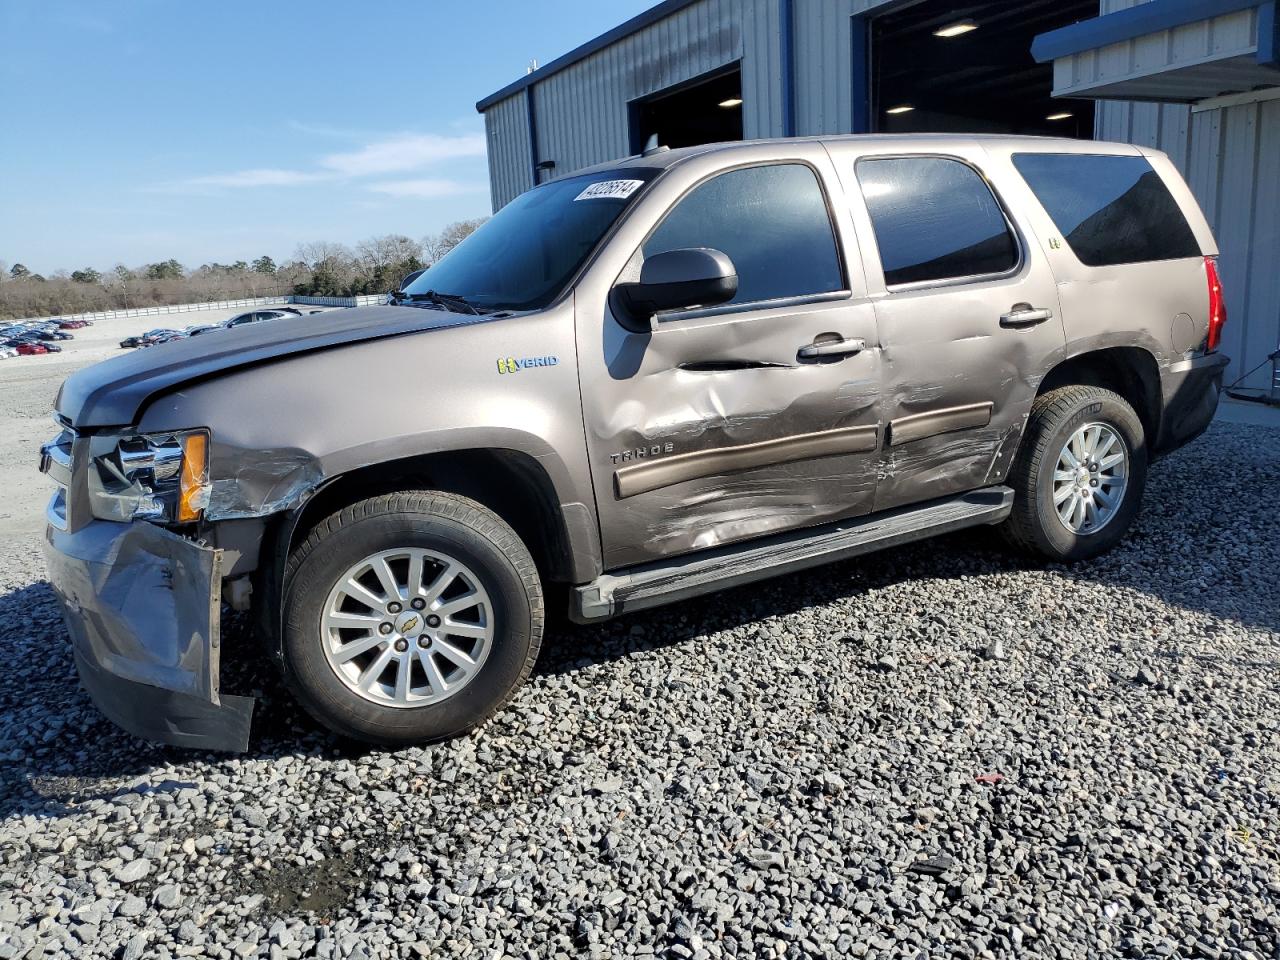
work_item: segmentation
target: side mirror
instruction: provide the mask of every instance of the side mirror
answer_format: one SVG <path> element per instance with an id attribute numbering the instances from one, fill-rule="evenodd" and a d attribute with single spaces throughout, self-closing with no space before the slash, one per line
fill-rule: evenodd
<path id="1" fill-rule="evenodd" d="M 639 331 L 649 331 L 654 314 L 669 310 L 697 306 L 712 306 L 730 301 L 737 293 L 738 279 L 734 265 L 726 253 L 710 248 L 686 248 L 668 251 L 648 258 L 643 263 L 639 282 L 618 284 L 613 291 L 615 312 Z"/>
<path id="2" fill-rule="evenodd" d="M 389 299 L 391 303 L 398 303 L 403 297 L 404 292 L 408 286 L 418 279 L 422 274 L 426 272 L 426 267 L 410 273 L 402 278 L 396 290 L 391 293 Z"/>

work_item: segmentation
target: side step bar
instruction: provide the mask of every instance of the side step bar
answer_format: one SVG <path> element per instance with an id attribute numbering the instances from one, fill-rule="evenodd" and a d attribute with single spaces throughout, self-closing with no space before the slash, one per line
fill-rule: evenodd
<path id="1" fill-rule="evenodd" d="M 626 612 L 645 609 L 969 527 L 1002 522 L 1011 512 L 1014 494 L 1012 488 L 996 486 L 870 516 L 856 518 L 603 574 L 590 583 L 573 588 L 570 617 L 578 623 L 595 622 Z"/>

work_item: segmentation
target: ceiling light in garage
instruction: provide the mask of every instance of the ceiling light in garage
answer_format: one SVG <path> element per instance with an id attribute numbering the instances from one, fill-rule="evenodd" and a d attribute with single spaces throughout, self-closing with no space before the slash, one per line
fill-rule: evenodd
<path id="1" fill-rule="evenodd" d="M 934 31 L 933 35 L 942 38 L 953 38 L 967 33 L 977 29 L 978 25 L 972 21 L 960 21 L 944 26 Z"/>
<path id="2" fill-rule="evenodd" d="M 730 98 L 719 102 L 719 107 L 727 109 L 737 107 L 742 105 L 743 101 L 741 98 Z"/>
<path id="3" fill-rule="evenodd" d="M 1051 121 L 1058 121 L 1068 119 L 1073 117 L 1072 112 L 1060 112 L 1051 114 L 1046 117 L 1046 120 Z"/>
<path id="4" fill-rule="evenodd" d="M 885 113 L 892 115 L 902 114 L 913 111 L 915 108 L 911 105 L 904 104 L 887 109 Z"/>

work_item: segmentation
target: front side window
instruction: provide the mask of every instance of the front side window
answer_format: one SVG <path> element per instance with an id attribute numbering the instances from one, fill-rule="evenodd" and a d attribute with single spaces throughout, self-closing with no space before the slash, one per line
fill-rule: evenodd
<path id="1" fill-rule="evenodd" d="M 1144 157 L 1029 153 L 1013 155 L 1013 162 L 1079 260 L 1090 267 L 1201 256 L 1201 251 L 1187 220 L 1157 172 Z"/>
<path id="2" fill-rule="evenodd" d="M 748 303 L 844 290 L 841 267 L 825 198 L 814 171 L 803 164 L 792 163 L 737 169 L 718 175 L 698 186 L 680 200 L 642 247 L 644 258 L 675 249 L 709 247 L 726 253 L 736 267 L 739 284 L 737 294 L 730 303 Z"/>
<path id="3" fill-rule="evenodd" d="M 515 198 L 408 286 L 404 292 L 410 297 L 429 292 L 462 298 L 481 311 L 541 309 L 553 303 L 625 209 L 643 192 L 644 186 L 659 173 L 655 168 L 633 168 L 562 179 L 538 186 Z"/>
<path id="4" fill-rule="evenodd" d="M 871 218 L 887 285 L 957 280 L 1004 274 L 1018 264 L 1018 245 L 990 188 L 974 169 L 957 160 L 938 157 L 860 159 L 855 170 Z"/>

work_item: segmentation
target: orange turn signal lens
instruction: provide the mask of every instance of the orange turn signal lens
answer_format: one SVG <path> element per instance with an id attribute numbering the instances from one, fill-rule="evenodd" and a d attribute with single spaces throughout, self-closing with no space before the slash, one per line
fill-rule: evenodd
<path id="1" fill-rule="evenodd" d="M 200 432 L 187 434 L 183 440 L 184 454 L 180 479 L 180 492 L 176 519 L 180 522 L 192 522 L 199 519 L 208 502 L 209 491 L 208 468 L 208 434 Z"/>

